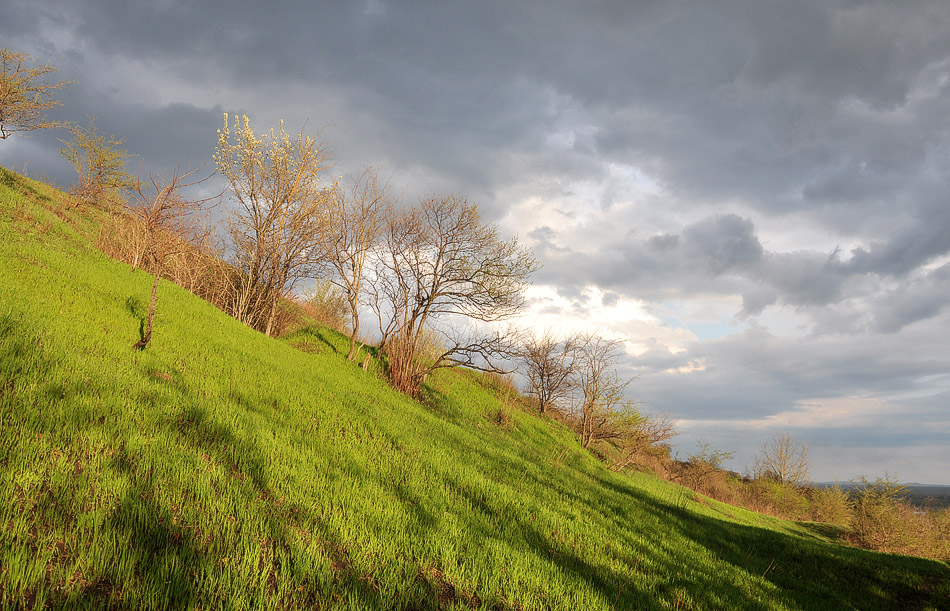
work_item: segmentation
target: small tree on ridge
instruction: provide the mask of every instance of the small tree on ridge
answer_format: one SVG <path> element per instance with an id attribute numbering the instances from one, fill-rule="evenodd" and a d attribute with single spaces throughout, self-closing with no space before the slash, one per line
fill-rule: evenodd
<path id="1" fill-rule="evenodd" d="M 78 175 L 78 181 L 74 190 L 77 197 L 96 202 L 116 198 L 125 189 L 134 189 L 136 180 L 124 168 L 130 156 L 126 150 L 119 148 L 124 141 L 106 133 L 101 133 L 95 128 L 95 117 L 89 117 L 89 128 L 84 128 L 76 124 L 70 124 L 69 129 L 73 137 L 69 140 L 59 140 L 64 146 L 60 150 L 61 155 L 72 164 Z"/>
<path id="2" fill-rule="evenodd" d="M 231 310 L 235 317 L 269 335 L 273 334 L 279 298 L 289 294 L 300 279 L 312 277 L 322 253 L 320 245 L 326 222 L 327 197 L 336 188 L 335 184 L 322 185 L 321 175 L 330 165 L 330 155 L 313 137 L 302 134 L 291 136 L 281 126 L 259 136 L 254 133 L 247 116 L 235 117 L 233 129 L 225 113 L 223 129 L 218 131 L 218 145 L 214 157 L 217 168 L 227 180 L 231 194 L 237 205 L 227 219 L 238 265 L 244 274 Z"/>
<path id="3" fill-rule="evenodd" d="M 549 330 L 540 335 L 528 334 L 520 345 L 518 359 L 524 364 L 524 373 L 528 383 L 528 393 L 536 397 L 541 414 L 570 396 L 572 388 L 571 381 L 574 374 L 582 338 L 575 333 L 562 338 L 557 337 Z"/>
<path id="4" fill-rule="evenodd" d="M 347 187 L 334 190 L 328 198 L 328 212 L 327 227 L 324 233 L 324 260 L 331 272 L 330 281 L 343 291 L 348 306 L 351 323 L 350 332 L 350 344 L 347 359 L 357 360 L 358 352 L 357 341 L 360 330 L 359 308 L 363 294 L 362 290 L 368 261 L 371 252 L 381 239 L 393 213 L 394 196 L 388 184 L 380 181 L 377 169 L 364 168 L 361 174 L 351 180 Z"/>
<path id="5" fill-rule="evenodd" d="M 808 483 L 810 468 L 807 452 L 807 446 L 804 442 L 796 441 L 787 433 L 777 434 L 763 445 L 755 459 L 754 473 L 757 478 L 772 479 L 784 484 L 801 485 Z"/>
<path id="6" fill-rule="evenodd" d="M 193 233 L 198 226 L 192 217 L 210 198 L 187 200 L 181 191 L 202 181 L 186 182 L 196 171 L 183 174 L 176 168 L 170 178 L 164 179 L 149 174 L 149 180 L 146 184 L 140 175 L 134 188 L 130 190 L 131 201 L 125 205 L 129 212 L 142 223 L 146 240 L 145 247 L 145 261 L 153 280 L 147 317 L 140 339 L 133 346 L 137 349 L 144 349 L 151 340 L 154 316 L 156 311 L 158 286 L 167 258 L 183 249 L 188 242 L 197 239 Z"/>
<path id="7" fill-rule="evenodd" d="M 506 332 L 449 332 L 435 323 L 497 322 L 517 314 L 524 305 L 524 292 L 531 274 L 538 266 L 530 251 L 519 246 L 515 239 L 503 240 L 495 226 L 483 223 L 476 206 L 456 195 L 422 197 L 418 205 L 394 217 L 387 227 L 371 290 L 371 303 L 379 319 L 383 335 L 381 346 L 387 357 L 390 379 L 395 387 L 410 394 L 417 394 L 427 375 L 436 368 L 459 365 L 492 371 L 505 371 L 491 363 L 491 358 L 514 356 L 513 335 Z M 433 330 L 440 331 L 443 349 L 431 362 L 421 357 L 424 337 Z"/>
<path id="8" fill-rule="evenodd" d="M 5 48 L 0 48 L 0 140 L 4 140 L 15 133 L 41 129 L 62 127 L 61 123 L 46 119 L 45 112 L 61 105 L 61 101 L 54 99 L 54 92 L 70 82 L 44 83 L 42 78 L 58 70 L 51 65 L 30 66 L 31 58 L 29 54 L 15 52 Z"/>
<path id="9" fill-rule="evenodd" d="M 572 380 L 576 401 L 574 407 L 575 414 L 579 421 L 581 443 L 584 448 L 590 448 L 595 442 L 616 440 L 622 436 L 622 426 L 618 426 L 618 419 L 637 419 L 639 415 L 632 402 L 625 398 L 625 390 L 632 380 L 618 377 L 615 366 L 624 353 L 622 342 L 595 335 L 585 337 L 579 348 Z M 632 420 L 623 426 L 636 424 Z"/>

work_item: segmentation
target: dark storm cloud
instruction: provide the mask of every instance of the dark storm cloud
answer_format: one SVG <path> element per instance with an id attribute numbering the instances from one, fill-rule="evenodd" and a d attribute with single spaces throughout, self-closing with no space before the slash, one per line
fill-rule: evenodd
<path id="1" fill-rule="evenodd" d="M 804 2 L 784 3 L 760 3 L 760 10 L 746 13 L 753 49 L 742 75 L 744 81 L 766 88 L 781 88 L 821 96 L 828 100 L 852 97 L 867 101 L 872 107 L 886 109 L 906 103 L 908 90 L 921 59 L 946 48 L 940 19 L 948 14 L 939 3 L 909 3 L 910 6 L 897 7 L 888 2 Z"/>
<path id="2" fill-rule="evenodd" d="M 625 293 L 660 299 L 694 290 L 727 293 L 734 292 L 737 286 L 734 281 L 737 275 L 750 273 L 763 256 L 763 249 L 755 235 L 753 223 L 734 214 L 707 217 L 685 227 L 681 235 L 663 234 L 651 236 L 645 240 L 627 239 L 618 244 L 606 244 L 596 253 L 579 252 L 562 245 L 558 233 L 547 227 L 528 233 L 536 242 L 536 249 L 555 264 L 550 272 L 541 271 L 542 278 L 564 285 L 582 286 L 592 282 L 605 288 L 621 290 Z M 718 276 L 727 275 L 731 278 L 720 282 Z"/>
<path id="3" fill-rule="evenodd" d="M 843 284 L 847 276 L 832 263 L 832 254 L 807 251 L 776 253 L 766 251 L 759 240 L 753 222 L 734 214 L 706 217 L 683 228 L 682 234 L 658 234 L 641 241 L 627 240 L 613 248 L 605 248 L 598 257 L 573 252 L 558 245 L 557 234 L 548 228 L 542 233 L 531 233 L 543 250 L 554 256 L 554 251 L 561 253 L 558 270 L 562 278 L 573 278 L 578 283 L 603 276 L 602 287 L 623 288 L 628 293 L 648 298 L 662 299 L 674 295 L 682 297 L 695 292 L 726 295 L 739 293 L 744 297 L 744 315 L 757 315 L 767 306 L 779 302 L 794 306 L 827 304 L 840 298 Z M 616 252 L 623 254 L 623 261 L 617 259 Z"/>
<path id="4" fill-rule="evenodd" d="M 947 97 L 939 91 L 923 92 L 941 78 L 930 73 L 950 56 L 950 46 L 942 28 L 948 8 L 930 3 L 927 18 L 919 10 L 878 4 L 792 3 L 755 3 L 734 14 L 745 25 L 731 43 L 718 41 L 706 60 L 732 65 L 738 45 L 741 61 L 737 69 L 711 86 L 707 83 L 688 92 L 689 108 L 677 100 L 666 100 L 669 105 L 654 121 L 620 125 L 621 131 L 606 130 L 612 154 L 638 159 L 648 148 L 675 163 L 657 164 L 663 179 L 685 196 L 717 200 L 739 197 L 763 213 L 773 215 L 818 208 L 844 230 L 875 222 L 877 215 L 857 214 L 853 211 L 896 201 L 906 205 L 909 198 L 902 198 L 924 174 L 926 165 L 947 137 Z"/>
<path id="5" fill-rule="evenodd" d="M 791 253 L 770 253 L 756 271 L 754 277 L 760 286 L 771 286 L 774 300 L 793 306 L 821 306 L 838 301 L 841 297 L 843 284 L 845 277 L 835 268 L 833 255 L 806 251 L 799 251 Z M 746 314 L 754 314 L 754 311 L 746 310 Z"/>
<path id="6" fill-rule="evenodd" d="M 93 117 L 97 132 L 111 134 L 124 142 L 119 146 L 130 154 L 126 169 L 133 174 L 152 170 L 157 172 L 170 171 L 177 166 L 183 169 L 207 168 L 209 174 L 213 169 L 212 153 L 216 144 L 216 132 L 222 121 L 222 109 L 203 109 L 188 104 L 176 103 L 156 108 L 110 104 L 81 95 L 74 95 L 71 99 L 72 103 L 69 121 L 87 129 Z M 32 170 L 47 174 L 64 187 L 76 179 L 73 169 L 59 154 L 60 139 L 69 140 L 70 134 L 64 130 L 37 132 L 31 135 L 29 145 L 37 147 L 39 155 L 30 155 Z"/>
<path id="7" fill-rule="evenodd" d="M 925 281 L 913 280 L 909 275 L 936 257 L 950 253 L 950 228 L 945 224 L 949 208 L 936 210 L 934 219 L 914 219 L 886 243 L 872 243 L 869 250 L 855 249 L 844 263 L 839 251 L 823 252 L 814 251 L 770 252 L 763 248 L 752 222 L 735 214 L 711 216 L 684 227 L 682 234 L 658 234 L 643 240 L 629 240 L 594 252 L 579 252 L 560 245 L 558 233 L 546 226 L 528 233 L 543 259 L 554 263 L 551 270 L 541 272 L 542 281 L 576 289 L 590 283 L 645 299 L 686 298 L 690 295 L 742 295 L 743 307 L 736 314 L 743 318 L 759 316 L 769 305 L 789 306 L 812 316 L 815 330 L 852 333 L 871 329 L 892 333 L 907 324 L 935 316 L 942 308 L 941 293 L 947 286 L 945 266 L 927 276 Z M 892 288 L 895 277 L 901 288 Z"/>

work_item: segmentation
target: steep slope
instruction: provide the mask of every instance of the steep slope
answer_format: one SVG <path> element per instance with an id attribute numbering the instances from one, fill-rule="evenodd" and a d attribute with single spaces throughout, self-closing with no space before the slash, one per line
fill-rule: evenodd
<path id="1" fill-rule="evenodd" d="M 489 382 L 466 371 L 447 372 L 432 381 L 426 406 L 409 400 L 341 356 L 345 340 L 327 329 L 311 328 L 278 342 L 252 331 L 172 284 L 161 283 L 156 329 L 147 351 L 133 351 L 150 288 L 149 277 L 105 257 L 90 245 L 103 212 L 69 207 L 56 191 L 0 169 L 0 576 L 0 607 L 9 607 L 451 609 L 877 609 L 946 608 L 950 570 L 945 564 L 855 550 L 827 542 L 816 528 L 766 518 L 701 498 L 649 475 L 614 475 L 580 448 L 568 430 L 514 409 L 506 422 Z"/>

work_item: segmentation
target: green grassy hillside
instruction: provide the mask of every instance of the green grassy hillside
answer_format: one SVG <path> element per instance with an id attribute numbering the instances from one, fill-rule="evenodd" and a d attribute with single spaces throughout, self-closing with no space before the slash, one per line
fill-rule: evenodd
<path id="1" fill-rule="evenodd" d="M 161 283 L 155 332 L 147 351 L 133 351 L 150 289 L 150 278 L 100 254 L 91 245 L 98 213 L 66 207 L 57 191 L 0 170 L 0 608 L 402 609 L 950 609 L 950 568 L 944 563 L 854 550 L 828 541 L 818 527 L 771 519 L 705 499 L 651 476 L 613 474 L 578 446 L 569 430 L 515 409 L 505 420 L 490 382 L 467 371 L 446 371 L 432 380 L 427 405 L 415 403 L 344 359 L 345 338 L 317 326 L 278 341 L 252 331 L 174 285 Z"/>

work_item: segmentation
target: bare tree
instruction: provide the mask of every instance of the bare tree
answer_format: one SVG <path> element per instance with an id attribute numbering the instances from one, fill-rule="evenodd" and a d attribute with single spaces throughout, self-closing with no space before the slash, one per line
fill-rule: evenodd
<path id="1" fill-rule="evenodd" d="M 520 347 L 518 358 L 524 366 L 524 373 L 528 383 L 528 392 L 537 398 L 540 414 L 545 414 L 548 408 L 556 405 L 571 395 L 571 379 L 574 373 L 581 337 L 575 333 L 562 338 L 556 337 L 549 329 L 540 336 L 532 334 L 526 336 Z"/>
<path id="2" fill-rule="evenodd" d="M 372 288 L 372 304 L 379 318 L 383 338 L 381 345 L 387 356 L 391 382 L 406 393 L 415 394 L 427 375 L 436 368 L 457 365 L 489 370 L 501 370 L 491 362 L 491 358 L 512 356 L 514 352 L 511 334 L 497 331 L 488 335 L 446 331 L 434 323 L 453 321 L 496 322 L 516 314 L 524 305 L 524 291 L 537 264 L 530 251 L 519 246 L 515 239 L 503 240 L 495 226 L 482 223 L 477 207 L 458 195 L 422 197 L 419 205 L 395 217 L 388 225 Z M 444 350 L 430 362 L 420 361 L 420 341 L 429 328 L 441 330 Z"/>
<path id="3" fill-rule="evenodd" d="M 349 183 L 348 188 L 335 190 L 329 199 L 328 220 L 324 248 L 325 262 L 332 272 L 330 280 L 344 292 L 351 321 L 349 351 L 346 358 L 356 361 L 358 357 L 357 339 L 360 331 L 359 311 L 368 259 L 371 251 L 381 239 L 393 213 L 394 195 L 388 183 L 380 181 L 378 170 L 367 167 Z"/>
<path id="4" fill-rule="evenodd" d="M 131 201 L 125 205 L 129 212 L 141 222 L 145 237 L 145 259 L 153 279 L 147 318 L 139 340 L 133 347 L 141 350 L 147 346 L 151 338 L 157 299 L 158 286 L 166 259 L 171 255 L 182 251 L 190 241 L 195 239 L 194 232 L 198 226 L 192 222 L 192 215 L 212 198 L 188 199 L 183 196 L 182 191 L 202 181 L 187 181 L 196 171 L 183 174 L 176 168 L 169 179 L 149 175 L 149 180 L 146 184 L 140 175 L 134 188 L 130 191 Z"/>
<path id="5" fill-rule="evenodd" d="M 188 220 L 187 242 L 179 242 L 180 249 L 170 254 L 162 265 L 162 276 L 195 294 L 225 312 L 229 312 L 236 278 L 239 274 L 235 268 L 226 262 L 226 249 L 216 237 L 216 224 L 206 214 L 197 214 Z M 95 244 L 105 253 L 132 266 L 133 270 L 140 266 L 149 267 L 149 236 L 138 212 L 129 213 L 129 208 L 139 206 L 138 201 L 126 202 L 123 208 L 114 210 L 110 220 L 102 226 Z"/>
<path id="6" fill-rule="evenodd" d="M 72 164 L 78 175 L 78 182 L 74 190 L 79 198 L 94 201 L 106 199 L 115 199 L 125 189 L 134 189 L 135 179 L 124 168 L 131 155 L 124 149 L 119 148 L 124 141 L 106 133 L 101 133 L 95 128 L 95 117 L 89 117 L 89 128 L 84 128 L 75 124 L 70 124 L 69 129 L 73 137 L 69 140 L 59 140 L 64 145 L 60 152 L 63 157 Z"/>
<path id="7" fill-rule="evenodd" d="M 810 467 L 807 454 L 807 446 L 804 442 L 796 441 L 789 433 L 777 434 L 763 445 L 760 451 L 755 458 L 754 472 L 756 477 L 761 478 L 773 479 L 783 484 L 802 485 L 808 482 Z"/>
<path id="8" fill-rule="evenodd" d="M 15 52 L 3 47 L 0 51 L 0 140 L 4 140 L 15 133 L 41 129 L 62 127 L 61 123 L 46 119 L 45 112 L 63 104 L 54 98 L 56 91 L 71 82 L 46 83 L 42 81 L 44 77 L 58 70 L 50 64 L 35 66 L 30 65 L 32 57 L 28 54 Z"/>
<path id="9" fill-rule="evenodd" d="M 319 241 L 326 221 L 327 199 L 335 188 L 336 184 L 322 185 L 321 175 L 330 165 L 330 155 L 313 137 L 300 134 L 292 138 L 283 129 L 283 124 L 260 137 L 254 134 L 247 116 L 235 117 L 233 133 L 226 113 L 224 128 L 218 132 L 218 145 L 214 158 L 218 169 L 227 179 L 236 207 L 229 216 L 228 222 L 239 268 L 244 272 L 233 307 L 234 316 L 272 336 L 279 298 L 289 294 L 300 279 L 312 276 L 320 254 Z"/>
<path id="10" fill-rule="evenodd" d="M 615 368 L 617 363 L 624 353 L 621 341 L 607 339 L 596 335 L 585 337 L 579 348 L 572 383 L 576 397 L 574 410 L 579 422 L 579 430 L 582 446 L 589 449 L 594 442 L 616 440 L 622 437 L 622 433 L 616 422 L 617 414 L 635 411 L 634 404 L 625 398 L 625 391 L 632 379 L 623 379 L 618 376 Z"/>

